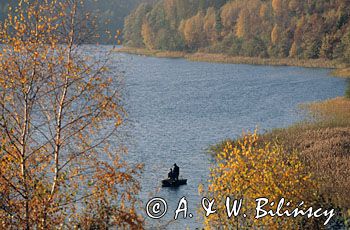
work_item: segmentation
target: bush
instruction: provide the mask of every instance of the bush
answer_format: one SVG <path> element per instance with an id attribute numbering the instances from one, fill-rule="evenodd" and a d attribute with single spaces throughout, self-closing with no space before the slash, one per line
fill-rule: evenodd
<path id="1" fill-rule="evenodd" d="M 289 201 L 297 201 L 291 205 L 296 206 L 298 201 L 304 201 L 309 205 L 314 204 L 318 198 L 315 195 L 317 184 L 311 180 L 311 175 L 303 164 L 297 152 L 287 152 L 282 145 L 275 143 L 261 143 L 256 132 L 253 134 L 244 135 L 239 141 L 222 143 L 220 150 L 217 154 L 217 166 L 211 170 L 210 178 L 207 197 L 215 198 L 217 201 L 217 213 L 205 219 L 205 224 L 208 229 L 218 226 L 224 226 L 229 229 L 250 227 L 258 229 L 267 226 L 274 228 L 282 227 L 291 229 L 298 225 L 300 226 L 303 220 L 300 218 L 275 218 L 267 217 L 258 220 L 254 219 L 256 204 L 255 199 L 265 197 L 277 203 L 273 207 L 275 210 L 279 200 L 284 196 Z M 227 218 L 225 200 L 227 196 L 236 199 L 245 199 L 240 212 L 247 214 L 247 218 L 237 216 L 234 221 Z"/>

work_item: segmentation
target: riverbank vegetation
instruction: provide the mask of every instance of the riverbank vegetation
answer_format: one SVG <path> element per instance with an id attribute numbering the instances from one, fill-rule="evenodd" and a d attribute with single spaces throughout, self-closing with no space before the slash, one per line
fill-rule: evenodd
<path id="1" fill-rule="evenodd" d="M 143 228 L 143 220 L 137 212 L 137 195 L 140 189 L 138 180 L 143 165 L 130 165 L 123 160 L 126 149 L 117 141 L 120 137 L 117 132 L 126 115 L 120 101 L 119 81 L 115 74 L 107 72 L 108 54 L 101 59 L 93 58 L 80 46 L 91 33 L 89 19 L 89 15 L 82 12 L 81 0 L 49 0 L 45 1 L 17 1 L 18 5 L 9 11 L 9 15 L 0 26 L 0 168 L 0 229 L 106 229 L 110 228 L 139 229 Z"/>
<path id="2" fill-rule="evenodd" d="M 209 53 L 205 53 L 199 52 L 191 53 L 183 51 L 174 51 L 154 50 L 150 50 L 145 48 L 125 47 L 115 49 L 116 52 L 126 53 L 140 55 L 157 57 L 162 58 L 184 58 L 191 61 L 207 62 L 228 63 L 239 64 L 262 65 L 290 66 L 295 66 L 317 68 L 340 68 L 335 71 L 331 73 L 336 76 L 341 73 L 343 77 L 347 77 L 347 72 L 343 69 L 346 65 L 335 60 L 317 59 L 309 59 L 287 58 L 264 58 L 256 57 L 234 56 L 227 54 Z"/>
<path id="3" fill-rule="evenodd" d="M 350 78 L 350 68 L 340 68 L 342 69 L 338 69 L 332 72 L 333 75 L 339 77 Z"/>
<path id="4" fill-rule="evenodd" d="M 263 1 L 255 0 L 244 1 L 230 0 L 222 0 L 218 1 L 208 0 L 193 1 L 189 0 L 158 0 L 151 4 L 145 3 L 140 4 L 126 19 L 124 32 L 127 46 L 157 50 L 179 51 L 226 54 L 234 56 L 269 58 L 288 58 L 337 60 L 343 63 L 350 63 L 350 6 L 346 0 L 326 1 L 274 0 Z"/>
<path id="5" fill-rule="evenodd" d="M 239 161 L 238 158 L 242 153 L 237 150 L 253 151 L 247 153 L 252 154 L 260 155 L 262 150 L 258 150 L 267 146 L 280 146 L 282 152 L 285 158 L 281 159 L 277 158 L 280 164 L 285 165 L 285 159 L 294 156 L 296 151 L 298 154 L 298 160 L 310 175 L 312 180 L 316 183 L 316 187 L 310 186 L 305 187 L 295 184 L 290 184 L 295 193 L 312 194 L 318 194 L 310 200 L 306 197 L 304 198 L 310 202 L 317 201 L 314 206 L 321 207 L 332 207 L 336 209 L 338 218 L 333 223 L 333 227 L 349 227 L 349 220 L 350 200 L 348 194 L 348 189 L 350 185 L 350 99 L 339 97 L 330 100 L 303 105 L 301 109 L 306 109 L 310 115 L 311 120 L 296 124 L 288 128 L 276 129 L 270 132 L 261 134 L 256 137 L 256 147 L 250 145 L 242 147 L 245 139 L 251 136 L 244 136 L 236 140 L 229 140 L 212 147 L 212 151 L 220 163 L 216 167 L 211 180 L 209 188 L 209 194 L 226 193 L 226 191 L 221 189 L 217 191 L 212 188 L 218 188 L 218 183 L 216 183 L 223 174 L 216 173 L 221 170 L 225 171 L 225 165 L 235 165 L 235 170 L 241 173 L 238 174 L 232 171 L 233 175 L 231 175 L 226 179 L 230 186 L 235 186 L 236 181 L 244 181 L 250 186 L 249 189 L 256 188 L 255 191 L 261 191 L 268 187 L 270 188 L 288 182 L 288 180 L 282 177 L 277 177 L 273 184 L 268 186 L 264 184 L 266 175 L 278 167 L 270 162 L 260 161 L 254 162 L 254 170 L 259 167 L 267 172 L 254 180 L 255 176 L 247 177 L 242 172 L 249 172 L 252 167 L 252 162 L 247 162 L 247 158 Z M 289 163 L 278 172 L 274 172 L 275 176 L 281 174 L 294 165 Z M 240 197 L 245 190 L 237 191 L 233 195 Z M 230 149 L 231 158 L 222 157 L 225 153 L 227 157 L 227 149 Z M 293 171 L 295 177 L 300 176 L 300 172 Z M 229 227 L 237 223 L 228 223 Z M 315 221 L 311 223 L 319 226 Z M 266 149 L 264 155 L 268 155 Z M 300 221 L 298 225 L 305 222 Z M 254 151 L 251 150 L 252 146 Z"/>

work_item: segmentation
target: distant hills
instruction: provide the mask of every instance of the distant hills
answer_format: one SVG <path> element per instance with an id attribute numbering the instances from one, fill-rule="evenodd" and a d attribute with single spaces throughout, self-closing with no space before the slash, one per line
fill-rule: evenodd
<path id="1" fill-rule="evenodd" d="M 265 57 L 285 58 L 286 57 L 312 59 L 322 58 L 327 59 L 337 59 L 350 63 L 350 0 L 208 0 L 159 0 L 152 3 L 142 3 L 126 18 L 124 31 L 126 46 L 151 49 L 176 51 L 224 53 L 236 56 Z"/>
<path id="2" fill-rule="evenodd" d="M 113 34 L 115 34 L 117 30 L 122 30 L 124 25 L 124 21 L 125 17 L 143 0 L 86 0 L 86 6 L 88 11 L 92 11 L 97 17 L 98 21 L 98 31 L 101 37 L 97 41 L 104 43 L 116 43 Z M 106 32 L 106 31 L 110 31 L 112 35 L 110 38 Z"/>
<path id="3" fill-rule="evenodd" d="M 86 0 L 85 5 L 88 11 L 91 11 L 97 16 L 98 22 L 97 21 L 98 26 L 97 30 L 100 34 L 101 37 L 98 40 L 98 42 L 107 43 L 115 43 L 114 39 L 109 39 L 106 33 L 107 30 L 111 32 L 112 34 L 116 32 L 116 30 L 123 30 L 124 21 L 125 17 L 142 1 L 140 0 Z M 0 3 L 0 20 L 4 20 L 7 16 L 7 12 L 8 6 L 15 6 L 19 0 L 2 0 Z M 153 2 L 149 1 L 145 0 L 145 2 Z"/>

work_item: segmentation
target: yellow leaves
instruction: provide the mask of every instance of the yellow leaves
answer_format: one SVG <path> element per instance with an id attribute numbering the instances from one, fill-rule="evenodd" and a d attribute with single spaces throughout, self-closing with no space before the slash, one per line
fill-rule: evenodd
<path id="1" fill-rule="evenodd" d="M 279 38 L 279 29 L 277 23 L 273 28 L 272 32 L 271 33 L 271 42 L 274 44 L 276 44 Z"/>
<path id="2" fill-rule="evenodd" d="M 126 150 L 119 151 L 118 145 L 109 146 L 115 139 L 115 134 L 108 131 L 114 129 L 113 124 L 121 126 L 125 113 L 120 106 L 119 96 L 114 85 L 116 78 L 105 76 L 106 67 L 99 69 L 104 63 L 94 59 L 86 62 L 85 52 L 83 57 L 67 48 L 68 39 L 73 41 L 73 48 L 77 47 L 76 40 L 66 36 L 80 36 L 80 31 L 68 32 L 62 35 L 69 26 L 62 27 L 61 22 L 71 22 L 59 16 L 67 16 L 72 8 L 67 6 L 79 1 L 60 1 L 54 4 L 56 0 L 33 1 L 21 0 L 16 14 L 12 14 L 0 27 L 0 79 L 1 99 L 4 105 L 3 117 L 7 136 L 14 140 L 21 140 L 17 145 L 11 145 L 7 137 L 3 137 L 4 148 L 1 152 L 0 164 L 3 174 L 10 178 L 20 193 L 27 186 L 30 191 L 30 200 L 29 204 L 31 212 L 29 218 L 38 229 L 45 229 L 39 226 L 42 220 L 41 215 L 47 215 L 47 228 L 51 229 L 65 223 L 67 212 L 78 218 L 83 218 L 85 214 L 98 212 L 105 207 L 98 207 L 99 202 L 118 201 L 122 196 L 126 199 L 125 206 L 130 212 L 123 210 L 127 217 L 120 216 L 119 212 L 113 212 L 112 217 L 125 224 L 125 220 L 134 222 L 129 226 L 142 225 L 132 208 L 136 201 L 135 197 L 140 188 L 136 177 L 141 173 L 142 165 L 130 166 L 121 160 Z M 25 196 L 18 200 L 19 194 L 0 178 L 0 188 L 2 192 L 8 192 L 7 197 L 14 207 L 24 207 Z M 28 134 L 35 132 L 41 136 L 45 136 L 47 141 L 37 141 L 29 137 L 22 141 L 21 135 L 23 129 Z M 88 197 L 81 210 L 74 209 L 76 200 L 85 195 Z M 14 208 L 14 217 L 24 217 L 24 208 Z M 25 225 L 22 219 L 17 219 L 12 222 L 19 225 L 8 228 L 14 228 Z M 106 204 L 106 208 L 120 208 L 119 204 L 113 205 Z M 31 122 L 35 121 L 43 125 L 34 128 Z M 0 212 L 0 219 L 5 219 L 3 212 Z M 80 23 L 74 20 L 74 24 Z M 27 112 L 34 110 L 38 112 Z M 25 171 L 20 169 L 26 167 Z"/>
<path id="3" fill-rule="evenodd" d="M 282 8 L 283 10 L 282 5 L 282 0 L 272 0 L 272 5 L 274 12 L 278 15 L 280 15 L 282 12 Z"/>
<path id="4" fill-rule="evenodd" d="M 262 4 L 259 11 L 259 16 L 261 17 L 265 17 L 267 15 L 267 11 L 268 9 L 267 4 Z"/>
<path id="5" fill-rule="evenodd" d="M 115 124 L 116 127 L 118 127 L 122 124 L 122 120 L 121 116 L 118 115 L 117 118 L 117 122 Z"/>
<path id="6" fill-rule="evenodd" d="M 109 71 L 109 68 L 107 66 L 103 66 L 101 69 L 101 72 L 105 72 Z"/>
<path id="7" fill-rule="evenodd" d="M 307 190 L 313 186 L 311 179 L 311 175 L 307 173 L 305 167 L 301 162 L 297 152 L 287 153 L 282 146 L 275 143 L 265 143 L 260 141 L 256 130 L 253 134 L 246 134 L 236 142 L 227 142 L 223 143 L 222 149 L 217 156 L 217 166 L 211 170 L 208 191 L 210 197 L 224 197 L 228 196 L 241 197 L 248 201 L 243 211 L 249 213 L 250 210 L 254 210 L 255 204 L 254 199 L 261 197 L 268 197 L 272 200 L 288 195 L 287 199 L 295 200 L 304 199 L 306 202 L 308 194 Z M 228 220 L 226 215 L 224 215 L 225 208 L 222 204 L 219 208 L 217 217 L 209 217 L 210 220 L 205 222 L 208 228 L 217 224 L 223 226 L 232 227 L 233 223 Z M 266 225 L 278 227 L 278 223 L 270 218 L 263 219 L 262 222 L 257 222 L 253 219 L 247 218 L 244 226 L 252 225 L 258 227 Z M 291 223 L 298 220 L 290 219 Z M 239 227 L 244 223 L 239 223 Z M 220 218 L 221 213 L 223 218 Z"/>
<path id="8" fill-rule="evenodd" d="M 39 25 L 38 26 L 38 30 L 43 30 L 45 27 L 45 25 L 43 24 Z"/>
<path id="9" fill-rule="evenodd" d="M 241 10 L 237 21 L 236 28 L 236 36 L 239 38 L 241 38 L 247 35 L 248 27 L 248 21 L 247 23 L 249 13 L 247 9 L 246 10 L 245 8 Z"/>
<path id="10" fill-rule="evenodd" d="M 228 29 L 232 27 L 237 19 L 242 6 L 242 2 L 238 1 L 231 1 L 223 6 L 221 12 L 221 17 L 223 26 Z"/>
<path id="11" fill-rule="evenodd" d="M 204 17 L 203 13 L 199 12 L 196 15 L 186 20 L 182 21 L 179 27 L 179 31 L 184 35 L 185 40 L 188 45 L 193 47 L 198 46 L 205 41 L 204 28 Z"/>

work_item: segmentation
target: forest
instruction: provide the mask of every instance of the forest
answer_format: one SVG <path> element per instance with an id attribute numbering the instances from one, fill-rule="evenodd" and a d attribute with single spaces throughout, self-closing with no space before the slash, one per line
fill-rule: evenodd
<path id="1" fill-rule="evenodd" d="M 153 3 L 142 3 L 126 18 L 124 32 L 126 46 L 159 50 L 217 53 L 224 53 L 236 56 L 271 58 L 283 58 L 287 57 L 309 59 L 335 59 L 348 63 L 350 59 L 350 0 L 249 0 L 245 1 L 237 0 L 159 0 Z"/>

